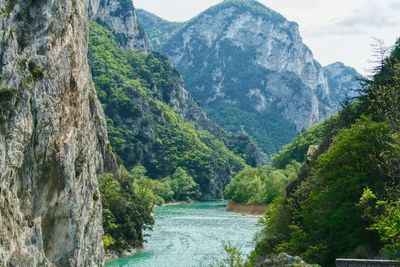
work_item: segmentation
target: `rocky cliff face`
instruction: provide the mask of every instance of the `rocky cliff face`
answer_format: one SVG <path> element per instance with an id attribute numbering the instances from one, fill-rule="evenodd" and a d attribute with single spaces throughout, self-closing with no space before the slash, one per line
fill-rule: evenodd
<path id="1" fill-rule="evenodd" d="M 10 1 L 0 0 L 1 11 L 0 24 L 0 78 L 0 266 L 102 266 L 103 249 L 102 244 L 101 207 L 97 182 L 97 174 L 115 168 L 115 162 L 109 145 L 103 112 L 96 95 L 87 61 L 87 8 L 86 1 L 71 0 L 21 1 Z"/>
<path id="2" fill-rule="evenodd" d="M 302 41 L 297 24 L 289 21 L 279 14 L 271 10 L 254 0 L 227 0 L 213 7 L 181 26 L 179 30 L 162 45 L 161 52 L 169 56 L 183 76 L 187 88 L 193 96 L 209 113 L 211 117 L 228 130 L 239 131 L 243 129 L 251 134 L 267 153 L 275 152 L 288 142 L 300 131 L 337 111 L 338 91 L 344 91 L 344 87 L 340 89 L 334 87 L 334 83 L 329 83 L 322 66 L 314 59 L 311 51 Z M 230 122 L 218 115 L 219 113 L 231 118 Z"/>
<path id="3" fill-rule="evenodd" d="M 184 83 L 179 73 L 175 71 L 171 76 L 172 84 L 168 91 L 163 88 L 152 88 L 160 95 L 164 95 L 162 101 L 173 107 L 179 114 L 181 114 L 186 121 L 195 123 L 197 125 L 202 129 L 210 133 L 219 140 L 223 142 L 228 148 L 247 161 L 245 162 L 252 166 L 258 166 L 265 163 L 265 157 L 258 147 L 250 137 L 249 135 L 241 133 L 234 134 L 230 134 L 213 121 L 208 118 L 205 112 L 193 99 L 189 92 L 184 87 Z"/>
<path id="4" fill-rule="evenodd" d="M 89 0 L 89 9 L 90 17 L 100 24 L 106 27 L 114 33 L 121 45 L 127 48 L 145 51 L 148 47 L 144 30 L 138 22 L 135 9 L 132 0 Z"/>
<path id="5" fill-rule="evenodd" d="M 360 94 L 359 90 L 361 89 L 360 82 L 363 78 L 354 68 L 349 67 L 345 65 L 341 62 L 336 62 L 323 68 L 325 76 L 327 79 L 330 90 L 330 97 L 333 106 L 337 109 L 339 108 L 341 102 L 349 98 L 354 98 Z"/>
<path id="6" fill-rule="evenodd" d="M 255 165 L 262 160 L 262 156 L 249 138 L 233 138 L 208 119 L 205 114 L 182 86 L 182 80 L 167 58 L 154 53 L 145 53 L 122 48 L 115 41 L 113 34 L 108 30 L 96 23 L 91 23 L 89 52 L 90 63 L 98 94 L 105 108 L 111 142 L 115 151 L 120 157 L 127 169 L 131 169 L 134 165 L 143 165 L 147 170 L 150 178 L 159 179 L 173 174 L 177 168 L 183 168 L 191 175 L 200 186 L 202 194 L 202 199 L 214 199 L 221 198 L 224 187 L 238 171 L 244 167 L 244 160 L 237 155 L 233 151 L 241 155 L 250 164 Z"/>

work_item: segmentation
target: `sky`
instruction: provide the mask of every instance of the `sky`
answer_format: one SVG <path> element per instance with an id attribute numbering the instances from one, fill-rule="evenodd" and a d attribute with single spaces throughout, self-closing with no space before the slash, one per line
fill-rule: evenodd
<path id="1" fill-rule="evenodd" d="M 280 13 L 290 20 L 298 23 L 303 40 L 312 50 L 315 58 L 324 66 L 334 62 L 339 61 L 355 68 L 362 74 L 366 74 L 372 66 L 370 62 L 372 58 L 371 46 L 375 38 L 381 39 L 388 45 L 393 45 L 400 34 L 400 0 L 273 0 L 258 0 L 263 4 Z M 134 0 L 135 8 L 142 8 L 170 21 L 185 21 L 197 15 L 208 8 L 223 1 L 221 0 Z"/>

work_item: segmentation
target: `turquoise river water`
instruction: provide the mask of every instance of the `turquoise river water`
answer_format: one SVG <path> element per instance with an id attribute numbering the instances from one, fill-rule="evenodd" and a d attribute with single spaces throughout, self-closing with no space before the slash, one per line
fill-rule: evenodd
<path id="1" fill-rule="evenodd" d="M 212 202 L 185 204 L 157 207 L 155 211 L 155 224 L 152 231 L 147 239 L 144 250 L 132 256 L 118 259 L 107 263 L 105 267 L 128 267 L 132 266 L 145 267 L 199 267 L 208 266 L 216 260 L 225 257 L 223 245 L 230 244 L 241 249 L 243 253 L 248 254 L 254 247 L 253 236 L 259 228 L 257 224 L 257 217 L 240 214 L 226 211 L 226 202 L 220 201 L 218 202 Z"/>

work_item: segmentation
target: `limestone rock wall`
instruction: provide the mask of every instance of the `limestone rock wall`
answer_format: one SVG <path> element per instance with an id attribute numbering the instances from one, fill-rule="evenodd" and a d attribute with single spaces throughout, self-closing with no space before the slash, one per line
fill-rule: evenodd
<path id="1" fill-rule="evenodd" d="M 125 47 L 131 49 L 135 49 L 143 51 L 147 51 L 148 46 L 144 31 L 141 25 L 139 24 L 135 9 L 132 0 L 89 0 L 89 11 L 91 18 L 95 20 L 101 25 L 105 26 L 115 34 L 120 44 Z"/>
<path id="2" fill-rule="evenodd" d="M 98 174 L 116 167 L 115 161 L 108 140 L 103 111 L 97 99 L 87 61 L 87 2 L 78 0 L 0 0 L 1 13 L 0 20 L 0 185 L 0 266 L 101 266 L 103 255 L 101 217 L 101 204 L 97 180 Z"/>

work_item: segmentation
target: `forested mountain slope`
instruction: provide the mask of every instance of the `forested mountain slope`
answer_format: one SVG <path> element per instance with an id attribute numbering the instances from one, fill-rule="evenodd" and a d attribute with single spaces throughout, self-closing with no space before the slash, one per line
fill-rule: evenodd
<path id="1" fill-rule="evenodd" d="M 235 136 L 228 134 L 208 118 L 203 111 L 184 88 L 183 82 L 179 74 L 171 65 L 168 59 L 156 53 L 147 53 L 147 39 L 136 17 L 136 11 L 131 1 L 105 0 L 92 0 L 89 7 L 91 17 L 89 58 L 97 90 L 107 116 L 108 130 L 112 147 L 120 159 L 121 168 L 118 172 L 103 175 L 100 180 L 103 208 L 104 245 L 109 257 L 120 256 L 130 253 L 143 245 L 143 231 L 152 227 L 154 220 L 151 215 L 154 205 L 170 201 L 179 201 L 193 199 L 210 199 L 221 198 L 224 186 L 230 181 L 232 176 L 246 165 L 256 166 L 264 162 L 264 156 L 248 135 L 242 133 Z"/>
<path id="2" fill-rule="evenodd" d="M 210 133 L 203 130 L 200 126 L 185 119 L 179 105 L 185 102 L 180 98 L 187 98 L 179 87 L 179 77 L 167 59 L 157 54 L 124 49 L 118 45 L 116 38 L 110 31 L 92 21 L 90 29 L 90 45 L 89 56 L 94 79 L 100 100 L 103 104 L 107 116 L 110 139 L 114 150 L 128 169 L 138 164 L 143 165 L 148 171 L 149 176 L 155 179 L 160 179 L 174 173 L 178 167 L 185 168 L 200 186 L 203 199 L 211 199 L 221 197 L 223 188 L 230 180 L 233 174 L 245 166 L 245 161 L 230 150 Z"/>
<path id="3" fill-rule="evenodd" d="M 398 41 L 392 53 L 378 69 L 372 80 L 366 83 L 362 96 L 342 109 L 339 114 L 326 121 L 320 130 L 313 129 L 315 138 L 307 139 L 320 145 L 314 154 L 306 160 L 297 178 L 290 183 L 284 193 L 276 199 L 267 216 L 264 230 L 259 234 L 255 257 L 265 257 L 282 251 L 295 255 L 299 255 L 308 262 L 318 263 L 324 266 L 334 266 L 334 260 L 339 257 L 373 258 L 378 257 L 400 259 L 400 230 L 399 226 L 400 172 L 400 115 L 399 111 L 400 97 L 400 41 Z M 289 151 L 304 151 L 301 147 L 309 141 L 299 138 L 275 158 L 276 164 L 281 166 L 288 162 L 287 158 L 298 159 L 297 154 Z"/>
<path id="4" fill-rule="evenodd" d="M 144 10 L 139 9 L 136 11 L 137 15 L 140 20 L 140 24 L 144 27 L 146 33 L 149 41 L 149 49 L 153 51 L 157 51 L 172 37 L 175 32 L 181 28 L 184 23 L 180 22 L 170 22 L 158 17 L 151 13 Z"/>
<path id="5" fill-rule="evenodd" d="M 351 89 L 361 89 L 356 80 L 360 75 L 342 64 L 334 64 L 324 69 L 313 57 L 311 50 L 303 43 L 296 23 L 286 20 L 283 16 L 254 0 L 226 0 L 202 13 L 184 24 L 166 27 L 166 22 L 161 19 L 148 19 L 149 15 L 142 12 L 138 15 L 140 21 L 145 21 L 148 26 L 146 30 L 150 39 L 156 36 L 167 36 L 163 45 L 156 49 L 169 57 L 183 76 L 187 89 L 214 120 L 227 130 L 233 132 L 246 131 L 266 153 L 272 156 L 293 139 L 300 131 L 325 118 L 338 110 L 339 104 Z"/>

